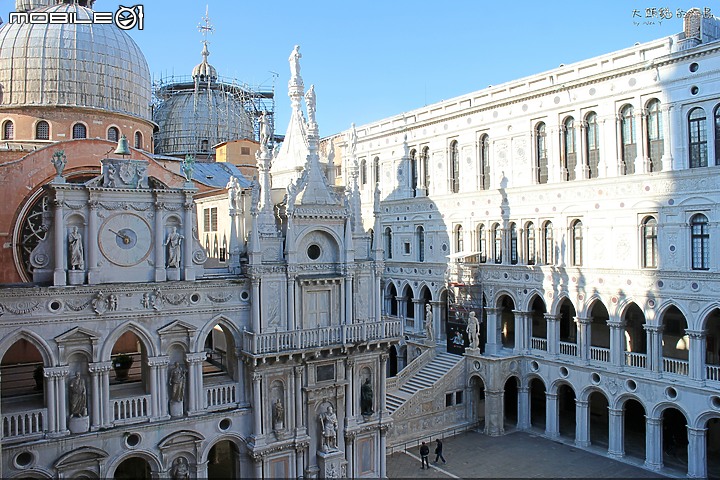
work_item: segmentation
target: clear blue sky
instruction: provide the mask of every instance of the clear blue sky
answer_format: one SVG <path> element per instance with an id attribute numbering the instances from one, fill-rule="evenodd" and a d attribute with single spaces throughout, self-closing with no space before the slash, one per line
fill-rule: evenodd
<path id="1" fill-rule="evenodd" d="M 667 7 L 671 10 L 710 7 L 715 15 L 720 15 L 720 3 L 708 0 L 703 4 L 625 0 L 553 2 L 458 0 L 273 1 L 221 0 L 145 0 L 145 31 L 131 33 L 143 50 L 153 75 L 188 74 L 200 60 L 201 36 L 197 29 L 207 5 L 215 31 L 210 37 L 211 62 L 222 76 L 231 76 L 248 83 L 272 85 L 272 71 L 279 74 L 276 84 L 277 133 L 284 133 L 289 117 L 287 82 L 289 77 L 288 56 L 295 44 L 301 45 L 301 72 L 307 88 L 314 83 L 317 94 L 317 114 L 321 137 L 347 129 L 352 121 L 359 125 L 446 99 L 567 64 L 682 31 L 682 19 L 645 18 L 645 8 Z M 115 10 L 118 0 L 98 0 L 95 7 L 97 11 Z M 641 17 L 633 17 L 633 10 L 638 10 Z"/>

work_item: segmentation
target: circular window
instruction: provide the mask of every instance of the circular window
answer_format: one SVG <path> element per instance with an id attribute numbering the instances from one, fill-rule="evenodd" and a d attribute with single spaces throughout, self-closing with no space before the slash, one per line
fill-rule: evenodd
<path id="1" fill-rule="evenodd" d="M 592 383 L 597 384 L 599 384 L 601 379 L 600 375 L 597 373 L 592 373 L 591 378 Z"/>
<path id="2" fill-rule="evenodd" d="M 219 423 L 219 429 L 223 431 L 227 430 L 231 427 L 232 423 L 232 421 L 228 418 L 224 418 L 226 419 L 222 419 Z"/>
<path id="3" fill-rule="evenodd" d="M 716 409 L 720 409 L 720 397 L 716 396 L 714 396 L 710 398 L 712 408 Z"/>
<path id="4" fill-rule="evenodd" d="M 690 64 L 689 68 L 690 72 L 696 72 L 699 68 L 699 64 L 695 62 L 694 62 Z"/>
<path id="5" fill-rule="evenodd" d="M 627 380 L 625 385 L 627 390 L 633 392 L 637 389 L 637 385 L 635 381 L 633 380 Z"/>
<path id="6" fill-rule="evenodd" d="M 316 260 L 320 257 L 321 253 L 321 251 L 320 247 L 316 244 L 313 244 L 308 247 L 307 252 L 307 256 L 312 260 Z"/>
<path id="7" fill-rule="evenodd" d="M 136 434 L 137 433 L 133 433 L 126 436 L 125 442 L 128 447 L 134 447 L 138 445 L 140 443 L 141 439 L 140 435 Z"/>
<path id="8" fill-rule="evenodd" d="M 33 453 L 26 451 L 19 454 L 15 457 L 15 465 L 19 468 L 25 468 L 31 465 L 34 459 Z"/>
<path id="9" fill-rule="evenodd" d="M 247 301 L 249 298 L 249 293 L 247 291 L 243 291 L 240 296 L 243 301 Z"/>
<path id="10" fill-rule="evenodd" d="M 197 293 L 193 293 L 190 297 L 190 302 L 194 304 L 199 302 L 200 298 L 200 295 Z"/>
<path id="11" fill-rule="evenodd" d="M 539 363 L 536 361 L 531 361 L 530 366 L 530 367 L 533 372 L 537 372 L 539 369 Z"/>
<path id="12" fill-rule="evenodd" d="M 690 93 L 693 95 L 697 95 L 699 92 L 699 88 L 696 86 L 692 86 L 690 90 Z"/>
<path id="13" fill-rule="evenodd" d="M 50 302 L 49 306 L 49 310 L 52 312 L 58 312 L 62 307 L 62 303 L 58 300 L 54 300 Z"/>
<path id="14" fill-rule="evenodd" d="M 678 394 L 676 389 L 672 387 L 668 387 L 665 392 L 666 395 L 668 399 L 673 400 L 675 400 L 677 398 Z"/>
<path id="15" fill-rule="evenodd" d="M 564 367 L 560 367 L 559 371 L 561 377 L 566 378 L 569 374 L 569 372 L 567 368 L 563 366 Z"/>

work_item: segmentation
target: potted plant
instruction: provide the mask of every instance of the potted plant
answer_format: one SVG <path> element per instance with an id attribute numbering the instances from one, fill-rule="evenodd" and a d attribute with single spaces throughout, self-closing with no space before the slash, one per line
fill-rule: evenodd
<path id="1" fill-rule="evenodd" d="M 35 383 L 35 390 L 39 391 L 43 390 L 44 384 L 44 370 L 43 365 L 37 365 L 33 372 L 33 376 Z"/>
<path id="2" fill-rule="evenodd" d="M 116 380 L 121 381 L 126 381 L 128 378 L 128 374 L 133 362 L 133 358 L 129 355 L 125 354 L 119 354 L 113 357 L 113 368 L 115 372 Z"/>

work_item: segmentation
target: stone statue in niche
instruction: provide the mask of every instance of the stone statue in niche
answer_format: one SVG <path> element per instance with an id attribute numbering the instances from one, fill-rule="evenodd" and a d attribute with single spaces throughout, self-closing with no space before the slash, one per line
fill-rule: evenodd
<path id="1" fill-rule="evenodd" d="M 184 457 L 178 457 L 173 461 L 172 468 L 170 474 L 172 480 L 187 480 L 190 478 L 189 465 L 187 459 Z"/>
<path id="2" fill-rule="evenodd" d="M 320 413 L 319 418 L 322 429 L 322 452 L 328 452 L 337 450 L 337 438 L 338 422 L 336 414 L 335 414 L 332 406 L 328 406 L 326 412 Z"/>
<path id="3" fill-rule="evenodd" d="M 185 389 L 186 375 L 186 371 L 184 367 L 179 364 L 180 363 L 176 361 L 170 373 L 170 400 L 173 402 L 183 402 Z"/>
<path id="4" fill-rule="evenodd" d="M 167 268 L 179 268 L 181 260 L 181 247 L 184 236 L 177 232 L 177 227 L 172 226 L 164 245 L 168 247 Z"/>
<path id="5" fill-rule="evenodd" d="M 85 384 L 78 371 L 71 380 L 69 384 L 69 399 L 70 415 L 73 417 L 83 417 L 87 416 L 87 397 Z"/>
<path id="6" fill-rule="evenodd" d="M 361 414 L 364 416 L 369 416 L 374 413 L 373 406 L 373 400 L 374 394 L 370 378 L 366 378 L 364 382 L 361 387 Z"/>
<path id="7" fill-rule="evenodd" d="M 284 425 L 285 415 L 284 407 L 280 398 L 277 398 L 272 407 L 272 416 L 273 430 L 280 431 L 284 429 Z"/>
<path id="8" fill-rule="evenodd" d="M 424 326 L 426 337 L 428 341 L 434 341 L 433 315 L 431 306 L 428 302 L 425 307 L 425 313 Z"/>
<path id="9" fill-rule="evenodd" d="M 84 270 L 84 253 L 82 240 L 82 236 L 79 231 L 77 226 L 73 226 L 68 238 L 68 244 L 70 256 L 70 268 L 73 270 Z"/>

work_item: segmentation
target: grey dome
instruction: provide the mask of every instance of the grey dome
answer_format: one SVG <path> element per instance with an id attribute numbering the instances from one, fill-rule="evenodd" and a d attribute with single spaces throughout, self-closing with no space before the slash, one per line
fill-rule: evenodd
<path id="1" fill-rule="evenodd" d="M 150 120 L 151 85 L 149 69 L 144 56 L 137 45 L 128 34 L 111 24 L 30 24 L 6 23 L 0 29 L 0 107 L 25 106 L 74 106 L 94 108 L 126 114 Z M 78 19 L 91 19 L 92 10 L 76 4 L 60 4 L 38 9 L 39 12 L 75 12 Z M 41 0 L 26 1 L 27 4 L 40 4 Z"/>
<path id="2" fill-rule="evenodd" d="M 15 10 L 19 12 L 26 12 L 37 8 L 49 6 L 59 3 L 55 0 L 15 0 Z"/>

